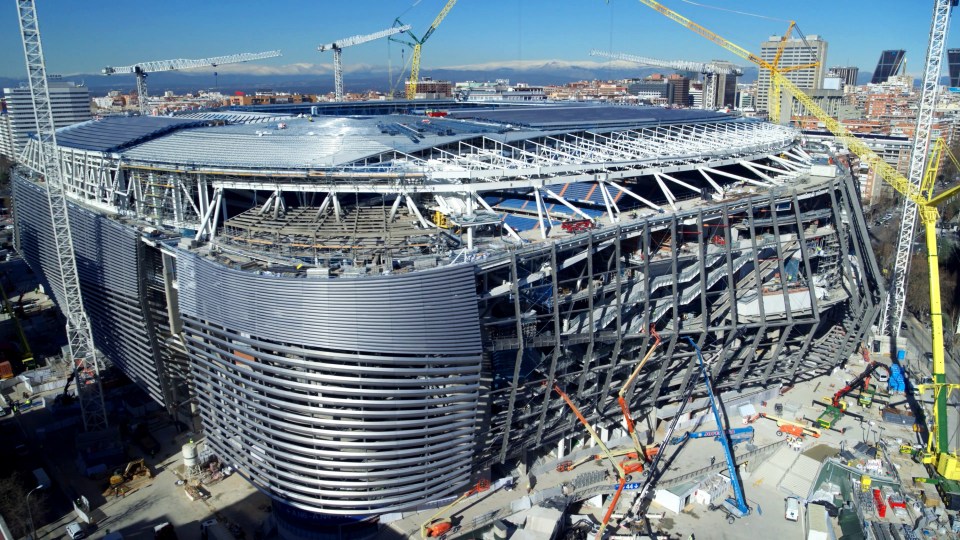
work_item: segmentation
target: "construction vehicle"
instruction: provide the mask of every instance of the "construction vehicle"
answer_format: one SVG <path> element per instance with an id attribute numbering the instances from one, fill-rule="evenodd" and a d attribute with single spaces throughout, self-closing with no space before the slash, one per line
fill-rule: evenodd
<path id="1" fill-rule="evenodd" d="M 399 33 L 406 32 L 412 28 L 408 25 L 395 26 L 385 30 L 365 35 L 358 35 L 338 40 L 318 47 L 318 51 L 322 52 L 332 49 L 334 56 L 335 96 L 336 101 L 343 101 L 344 95 L 343 78 L 342 57 L 342 49 L 348 47 L 391 36 Z"/>
<path id="2" fill-rule="evenodd" d="M 710 430 L 684 433 L 684 435 L 672 438 L 668 443 L 676 445 L 682 444 L 689 439 L 707 438 L 711 437 L 719 441 L 722 437 L 727 436 L 733 441 L 737 442 L 749 439 L 753 437 L 755 431 L 753 427 L 747 427 L 745 428 L 734 428 L 723 431 L 717 430 Z"/>
<path id="3" fill-rule="evenodd" d="M 904 218 L 901 222 L 901 238 L 906 240 L 898 244 L 896 283 L 904 278 L 913 240 L 913 229 L 917 212 L 924 227 L 928 269 L 933 362 L 934 416 L 933 425 L 924 459 L 932 478 L 936 477 L 938 489 L 945 502 L 956 500 L 960 504 L 960 456 L 949 451 L 949 431 L 946 427 L 948 385 L 945 380 L 943 324 L 940 288 L 936 223 L 938 219 L 937 206 L 960 193 L 960 185 L 952 187 L 937 195 L 932 195 L 944 143 L 933 143 L 925 169 L 922 165 L 927 156 L 933 119 L 932 114 L 936 104 L 943 50 L 951 9 L 958 5 L 958 0 L 935 0 L 919 110 L 909 180 L 828 114 L 813 100 L 766 61 L 654 0 L 638 0 L 643 4 L 733 53 L 771 71 L 771 75 L 785 88 L 840 141 L 876 174 L 914 205 L 904 204 Z M 898 331 L 904 304 L 905 287 L 894 285 L 894 314 L 881 318 L 881 323 L 890 325 L 895 336 Z"/>
<path id="4" fill-rule="evenodd" d="M 129 462 L 122 471 L 116 469 L 109 479 L 109 485 L 102 495 L 105 497 L 119 497 L 128 495 L 145 486 L 152 482 L 153 475 L 143 459 L 138 459 Z"/>
<path id="5" fill-rule="evenodd" d="M 799 422 L 786 419 L 764 413 L 760 413 L 761 417 L 776 421 L 778 428 L 777 435 L 781 436 L 785 434 L 802 437 L 807 436 L 818 438 L 822 435 L 819 429 L 805 425 Z"/>
<path id="6" fill-rule="evenodd" d="M 635 450 L 639 454 L 644 452 L 635 431 L 635 424 L 627 402 L 627 394 L 632 388 L 641 370 L 660 344 L 661 339 L 654 326 L 651 324 L 649 336 L 653 338 L 654 342 L 628 378 L 624 383 L 618 393 L 618 403 L 621 409 L 623 416 L 625 425 L 634 445 Z"/>
<path id="7" fill-rule="evenodd" d="M 733 523 L 736 519 L 745 517 L 751 513 L 746 501 L 738 474 L 730 440 L 724 427 L 722 415 L 720 411 L 717 398 L 714 393 L 709 373 L 701 351 L 692 338 L 686 337 L 688 341 L 695 349 L 699 364 L 701 375 L 705 383 L 710 405 L 717 427 L 721 434 L 720 440 L 723 447 L 729 475 L 735 498 L 726 498 L 720 506 L 727 514 L 727 523 Z"/>
<path id="8" fill-rule="evenodd" d="M 441 517 L 457 505 L 470 496 L 486 491 L 490 488 L 489 482 L 485 480 L 481 480 L 476 485 L 446 506 L 442 508 L 421 525 L 421 536 L 423 539 L 440 537 L 453 529 L 452 517 Z"/>
<path id="9" fill-rule="evenodd" d="M 243 53 L 200 59 L 177 59 L 142 62 L 131 66 L 115 67 L 106 67 L 101 70 L 104 75 L 123 74 L 134 74 L 136 78 L 139 109 L 141 115 L 148 115 L 147 101 L 148 95 L 146 81 L 147 73 L 207 67 L 215 67 L 221 65 L 230 64 L 277 57 L 281 56 L 280 51 L 269 51 L 257 53 Z"/>
<path id="10" fill-rule="evenodd" d="M 392 38 L 391 40 L 411 46 L 413 50 L 410 75 L 406 90 L 406 97 L 409 101 L 415 99 L 420 68 L 422 46 L 435 31 L 456 3 L 457 0 L 448 0 L 423 36 L 419 38 L 408 29 L 405 33 L 409 35 L 413 42 L 408 42 Z M 397 18 L 394 24 L 398 26 L 406 26 Z"/>
<path id="11" fill-rule="evenodd" d="M 842 399 L 854 390 L 861 389 L 858 402 L 861 406 L 869 408 L 873 404 L 873 399 L 876 394 L 876 389 L 870 386 L 870 378 L 874 371 L 881 368 L 889 373 L 889 367 L 879 362 L 870 362 L 865 370 L 858 376 L 834 394 L 825 410 L 817 419 L 817 426 L 826 429 L 831 429 L 846 411 L 846 402 Z M 864 350 L 865 358 L 869 359 L 868 353 Z"/>
<path id="12" fill-rule="evenodd" d="M 556 472 L 566 472 L 574 470 L 577 467 L 586 463 L 600 461 L 607 457 L 603 454 L 592 454 L 583 457 L 575 461 L 570 460 L 566 460 L 559 463 L 556 468 Z M 611 450 L 611 455 L 615 457 L 625 457 L 629 459 L 640 459 L 640 455 L 632 449 L 621 449 L 619 450 Z M 646 449 L 643 454 L 645 462 L 650 462 L 659 451 L 659 447 L 651 447 Z"/>

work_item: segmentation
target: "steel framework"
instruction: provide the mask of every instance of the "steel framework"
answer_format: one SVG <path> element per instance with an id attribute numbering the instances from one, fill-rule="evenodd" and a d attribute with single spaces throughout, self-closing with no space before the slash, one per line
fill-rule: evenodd
<path id="1" fill-rule="evenodd" d="M 933 114 L 936 107 L 945 41 L 948 29 L 951 8 L 956 5 L 956 0 L 935 0 L 920 100 L 918 106 L 917 121 L 908 177 L 911 185 L 918 191 L 923 180 L 925 162 L 929 154 Z M 892 289 L 880 320 L 881 334 L 898 336 L 905 307 L 906 297 L 906 281 L 909 270 L 918 212 L 918 205 L 910 198 L 905 196 L 896 253 Z"/>
<path id="2" fill-rule="evenodd" d="M 108 427 L 99 375 L 100 362 L 95 349 L 91 329 L 84 309 L 68 214 L 68 207 L 62 180 L 63 179 L 49 94 L 47 78 L 34 0 L 17 0 L 17 6 L 30 90 L 35 113 L 39 146 L 39 168 L 45 179 L 56 255 L 62 288 L 61 307 L 65 315 L 69 352 L 77 382 L 79 400 L 85 429 L 90 432 Z"/>

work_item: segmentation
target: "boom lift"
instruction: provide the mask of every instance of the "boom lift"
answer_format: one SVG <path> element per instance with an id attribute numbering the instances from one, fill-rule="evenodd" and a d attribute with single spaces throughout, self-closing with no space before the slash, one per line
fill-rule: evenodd
<path id="1" fill-rule="evenodd" d="M 318 51 L 323 52 L 323 51 L 332 50 L 334 55 L 335 94 L 335 101 L 343 101 L 344 93 L 343 84 L 342 49 L 351 46 L 357 45 L 408 31 L 412 28 L 408 25 L 399 26 L 395 26 L 385 30 L 365 35 L 358 35 L 341 39 L 334 42 L 318 46 Z"/>
<path id="2" fill-rule="evenodd" d="M 417 84 L 419 80 L 419 75 L 422 45 L 425 43 L 455 5 L 457 0 L 448 0 L 431 25 L 421 38 L 417 38 L 410 30 L 408 25 L 406 32 L 414 42 L 412 43 L 399 40 L 394 40 L 412 47 L 413 51 L 411 63 L 411 71 L 409 81 L 406 90 L 406 99 L 413 100 L 416 96 Z M 395 25 L 404 25 L 398 18 L 395 21 Z"/>
<path id="3" fill-rule="evenodd" d="M 59 274 L 60 284 L 62 288 L 60 307 L 65 316 L 68 348 L 71 362 L 77 375 L 78 394 L 85 430 L 98 431 L 106 428 L 108 424 L 100 381 L 100 360 L 94 345 L 91 328 L 84 309 L 71 231 L 58 147 L 38 22 L 34 0 L 16 0 L 30 91 L 35 114 L 39 151 L 40 173 L 44 177 L 52 226 L 54 247 Z"/>
<path id="4" fill-rule="evenodd" d="M 869 407 L 872 403 L 872 398 L 873 394 L 869 392 L 870 377 L 876 369 L 882 368 L 889 373 L 889 368 L 884 364 L 877 362 L 871 362 L 862 373 L 833 395 L 827 408 L 817 419 L 817 423 L 821 428 L 830 429 L 842 416 L 846 409 L 846 404 L 842 399 L 855 389 L 862 388 L 859 403 L 864 406 Z M 866 395 L 870 396 L 868 401 Z"/>
<path id="5" fill-rule="evenodd" d="M 445 514 L 468 497 L 481 492 L 486 491 L 490 488 L 489 482 L 485 480 L 480 480 L 476 485 L 456 499 L 448 505 L 442 508 L 421 525 L 421 537 L 425 539 L 430 538 L 440 537 L 448 532 L 453 528 L 452 519 L 449 517 L 439 517 Z"/>
<path id="6" fill-rule="evenodd" d="M 811 436 L 818 439 L 821 435 L 820 430 L 813 427 L 807 426 L 802 423 L 763 413 L 760 413 L 760 416 L 777 422 L 778 429 L 777 436 L 787 434 L 799 437 L 807 436 Z"/>
<path id="7" fill-rule="evenodd" d="M 177 59 L 158 61 L 141 62 L 135 65 L 120 67 L 106 67 L 101 70 L 104 75 L 121 74 L 134 74 L 136 77 L 139 107 L 141 115 L 148 115 L 147 99 L 148 95 L 146 81 L 147 73 L 206 67 L 214 67 L 222 65 L 277 57 L 281 56 L 280 51 L 269 51 L 257 53 L 242 53 L 202 59 Z"/>
<path id="8" fill-rule="evenodd" d="M 688 342 L 695 348 L 702 377 L 705 383 L 710 404 L 717 427 L 724 435 L 720 437 L 734 494 L 734 498 L 725 499 L 722 505 L 728 515 L 727 520 L 730 524 L 737 518 L 744 518 L 751 513 L 746 501 L 733 457 L 732 446 L 723 427 L 722 418 L 709 374 L 700 349 L 692 338 L 687 337 Z"/>
<path id="9" fill-rule="evenodd" d="M 723 431 L 719 430 L 710 430 L 684 433 L 686 434 L 670 439 L 669 444 L 678 445 L 683 443 L 689 439 L 707 438 L 712 437 L 718 441 L 725 436 L 729 436 L 732 441 L 740 441 L 752 438 L 755 431 L 753 427 L 748 427 L 744 428 L 734 428 Z"/>
<path id="10" fill-rule="evenodd" d="M 949 434 L 946 428 L 948 385 L 945 380 L 943 324 L 940 291 L 936 223 L 938 218 L 937 205 L 960 193 L 960 184 L 948 189 L 936 196 L 932 194 L 941 146 L 936 145 L 919 186 L 911 182 L 817 105 L 815 101 L 761 58 L 653 0 L 638 1 L 733 53 L 771 71 L 771 76 L 779 80 L 786 89 L 838 139 L 896 191 L 917 205 L 925 233 L 929 273 L 929 287 L 933 362 L 932 366 L 934 393 L 934 440 L 930 448 L 929 468 L 944 493 L 944 480 L 952 481 L 951 493 L 960 494 L 960 457 L 949 451 Z M 950 9 L 958 4 L 958 0 L 935 0 L 931 44 L 943 38 Z M 939 62 L 939 58 L 932 62 L 929 54 L 926 69 Z M 934 76 L 933 90 L 938 85 L 939 71 Z"/>
<path id="11" fill-rule="evenodd" d="M 622 386 L 618 393 L 618 402 L 624 417 L 624 421 L 637 453 L 641 455 L 644 451 L 635 432 L 635 424 L 627 402 L 626 395 L 632 388 L 640 372 L 661 342 L 661 338 L 652 324 L 650 330 L 650 336 L 654 338 L 654 342 L 643 358 Z"/>

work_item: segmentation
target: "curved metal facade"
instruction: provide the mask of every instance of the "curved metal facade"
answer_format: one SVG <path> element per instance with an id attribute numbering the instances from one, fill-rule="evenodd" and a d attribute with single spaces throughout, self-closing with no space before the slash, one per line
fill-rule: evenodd
<path id="1" fill-rule="evenodd" d="M 176 260 L 185 338 L 194 363 L 194 382 L 209 443 L 254 483 L 300 507 L 331 514 L 368 514 L 402 509 L 448 493 L 451 487 L 467 484 L 472 475 L 481 361 L 481 346 L 473 267 L 466 265 L 404 275 L 354 280 L 321 280 L 260 275 L 231 269 L 188 252 L 180 252 Z"/>

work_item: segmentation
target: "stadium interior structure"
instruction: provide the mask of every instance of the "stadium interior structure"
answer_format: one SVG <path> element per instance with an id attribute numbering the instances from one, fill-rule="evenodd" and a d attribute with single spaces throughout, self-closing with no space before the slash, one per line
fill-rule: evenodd
<path id="1" fill-rule="evenodd" d="M 610 439 L 624 435 L 616 393 L 652 343 L 652 327 L 663 340 L 628 397 L 632 410 L 651 426 L 677 400 L 696 369 L 695 355 L 682 338 L 690 335 L 703 349 L 720 353 L 712 368 L 718 390 L 733 393 L 785 384 L 824 373 L 856 353 L 881 302 L 881 279 L 867 235 L 857 188 L 848 171 L 788 127 L 707 111 L 585 105 L 498 106 L 493 104 L 390 102 L 267 107 L 193 113 L 175 117 L 116 117 L 79 124 L 58 132 L 83 291 L 98 349 L 175 416 L 196 411 L 209 448 L 272 498 L 286 536 L 308 538 L 315 526 L 339 527 L 462 492 L 481 477 L 507 474 L 514 466 L 550 458 L 584 437 L 582 428 L 552 387 L 563 388 Z M 32 141 L 14 178 L 18 249 L 59 297 L 43 186 Z"/>

